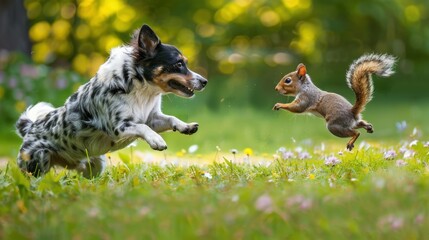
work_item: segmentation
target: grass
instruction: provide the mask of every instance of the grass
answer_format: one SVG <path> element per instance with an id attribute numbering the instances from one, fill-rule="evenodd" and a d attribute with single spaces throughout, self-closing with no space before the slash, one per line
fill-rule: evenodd
<path id="1" fill-rule="evenodd" d="M 341 155 L 319 150 L 303 149 L 311 154 L 310 159 L 269 159 L 259 156 L 245 156 L 238 154 L 235 160 L 226 158 L 227 154 L 219 154 L 213 163 L 173 164 L 122 163 L 110 166 L 101 177 L 91 180 L 85 179 L 73 172 L 64 170 L 52 171 L 42 178 L 24 177 L 12 161 L 0 173 L 0 188 L 2 203 L 0 207 L 0 239 L 198 239 L 202 238 L 239 239 L 291 238 L 308 239 L 320 238 L 325 239 L 351 238 L 364 239 L 416 239 L 423 238 L 428 235 L 429 194 L 429 164 L 428 147 L 419 141 L 405 146 L 415 154 L 407 159 L 395 146 L 397 156 L 390 160 L 384 159 L 385 147 L 356 150 L 352 152 L 346 152 Z M 334 166 L 327 166 L 324 162 L 325 157 L 332 154 L 342 162 Z M 401 159 L 407 164 L 398 164 Z"/>
<path id="2" fill-rule="evenodd" d="M 10 159 L 0 170 L 0 239 L 267 239 L 346 239 L 421 239 L 428 236 L 429 212 L 429 153 L 428 140 L 429 127 L 425 122 L 429 117 L 426 102 L 407 104 L 371 104 L 365 113 L 366 119 L 374 124 L 375 133 L 371 135 L 363 133 L 352 152 L 344 151 L 347 140 L 335 138 L 328 133 L 321 119 L 282 112 L 264 111 L 222 109 L 216 114 L 203 110 L 188 116 L 174 107 L 167 107 L 164 112 L 173 114 L 186 121 L 199 121 L 200 131 L 191 137 L 169 132 L 163 135 L 169 145 L 167 152 L 157 154 L 141 142 L 136 146 L 110 155 L 112 160 L 105 173 L 96 179 L 86 180 L 73 171 L 57 169 L 40 178 L 22 175 L 13 160 L 20 142 L 10 130 L 4 131 L 0 143 L 8 147 L 0 149 L 0 155 Z M 394 124 L 405 119 L 408 126 L 402 133 L 397 130 Z M 183 150 L 194 144 L 199 147 L 195 154 Z M 231 148 L 239 149 L 237 155 L 230 152 Z"/>

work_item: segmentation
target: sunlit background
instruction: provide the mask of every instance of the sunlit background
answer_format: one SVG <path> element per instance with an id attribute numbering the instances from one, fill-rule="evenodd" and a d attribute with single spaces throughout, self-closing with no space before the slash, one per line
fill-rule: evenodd
<path id="1" fill-rule="evenodd" d="M 0 239 L 429 239 L 429 0 L 119 0 L 0 0 Z M 40 101 L 50 102 L 59 107 L 79 86 L 88 81 L 107 58 L 111 48 L 129 43 L 130 35 L 144 23 L 149 24 L 165 43 L 176 45 L 188 57 L 190 68 L 208 78 L 209 82 L 205 90 L 190 100 L 168 95 L 163 98 L 163 111 L 187 122 L 199 122 L 198 132 L 190 136 L 171 132 L 161 134 L 169 148 L 161 152 L 152 150 L 142 139 L 119 151 L 106 154 L 108 166 L 105 172 L 93 179 L 86 179 L 78 173 L 57 167 L 42 177 L 36 178 L 18 168 L 15 161 L 22 140 L 16 135 L 14 125 L 19 116 L 27 107 Z M 375 126 L 373 135 L 362 131 L 353 151 L 346 151 L 347 139 L 336 138 L 326 129 L 324 120 L 311 116 L 271 110 L 275 102 L 291 102 L 292 98 L 279 95 L 273 88 L 284 74 L 294 70 L 300 62 L 305 63 L 314 83 L 323 89 L 340 93 L 353 103 L 355 96 L 345 83 L 345 74 L 352 61 L 363 54 L 374 52 L 397 56 L 396 74 L 388 78 L 374 77 L 375 97 L 366 107 L 363 117 Z"/>
<path id="2" fill-rule="evenodd" d="M 245 108 L 255 109 L 268 116 L 275 102 L 291 100 L 278 95 L 273 89 L 278 80 L 286 73 L 292 71 L 300 61 L 306 63 L 314 82 L 322 88 L 341 93 L 350 99 L 354 98 L 352 91 L 346 87 L 344 76 L 349 64 L 356 58 L 365 53 L 388 53 L 398 57 L 397 73 L 389 79 L 375 79 L 376 101 L 389 105 L 396 104 L 427 103 L 429 50 L 429 2 L 424 0 L 352 0 L 346 1 L 282 0 L 214 0 L 186 2 L 175 0 L 154 1 L 120 0 L 27 0 L 6 2 L 24 5 L 24 15 L 15 14 L 12 18 L 27 18 L 23 26 L 31 43 L 31 52 L 22 51 L 22 56 L 12 49 L 0 51 L 0 110 L 3 132 L 10 131 L 20 112 L 38 101 L 48 101 L 59 107 L 70 94 L 91 77 L 108 57 L 110 49 L 128 42 L 132 33 L 144 23 L 149 24 L 160 37 L 162 42 L 175 45 L 188 57 L 190 68 L 210 79 L 207 89 L 191 100 L 184 100 L 171 96 L 166 98 L 165 109 L 192 120 L 192 112 L 205 110 L 217 117 L 222 110 L 234 111 Z M 2 20 L 0 27 L 6 30 L 11 24 Z M 17 41 L 3 35 L 3 41 Z"/>

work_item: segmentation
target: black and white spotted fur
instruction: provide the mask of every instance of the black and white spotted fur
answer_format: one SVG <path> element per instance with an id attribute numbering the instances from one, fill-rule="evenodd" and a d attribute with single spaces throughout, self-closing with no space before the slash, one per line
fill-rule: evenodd
<path id="1" fill-rule="evenodd" d="M 83 85 L 72 95 L 66 100 L 65 105 L 55 109 L 51 104 L 42 102 L 30 107 L 21 115 L 16 125 L 18 134 L 23 138 L 23 143 L 20 149 L 17 161 L 21 169 L 31 173 L 36 176 L 46 173 L 52 165 L 59 165 L 71 169 L 75 169 L 88 178 L 99 175 L 105 167 L 106 160 L 103 154 L 123 148 L 139 138 L 144 139 L 154 150 L 165 150 L 167 146 L 165 140 L 157 133 L 169 130 L 178 131 L 185 134 L 194 134 L 198 129 L 198 123 L 186 123 L 173 116 L 166 115 L 161 112 L 161 95 L 171 93 L 184 97 L 192 97 L 195 90 L 203 90 L 208 80 L 186 68 L 186 58 L 173 46 L 161 43 L 158 37 L 149 26 L 143 25 L 141 29 L 133 36 L 131 44 L 113 49 L 109 58 L 99 69 L 96 75 L 87 83 Z"/>

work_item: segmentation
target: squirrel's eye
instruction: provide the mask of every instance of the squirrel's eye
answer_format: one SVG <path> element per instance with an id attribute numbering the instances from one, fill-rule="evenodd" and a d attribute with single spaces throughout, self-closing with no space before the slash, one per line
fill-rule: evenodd
<path id="1" fill-rule="evenodd" d="M 283 81 L 287 84 L 291 84 L 292 83 L 292 79 L 291 78 L 287 78 Z"/>

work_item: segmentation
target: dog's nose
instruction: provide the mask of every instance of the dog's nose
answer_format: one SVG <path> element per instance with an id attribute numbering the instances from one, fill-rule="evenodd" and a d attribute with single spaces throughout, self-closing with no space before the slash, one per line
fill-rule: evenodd
<path id="1" fill-rule="evenodd" d="M 199 80 L 202 86 L 205 87 L 207 85 L 208 81 L 207 79 L 203 78 L 199 78 Z"/>

